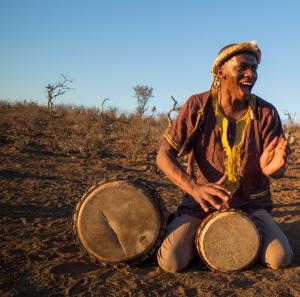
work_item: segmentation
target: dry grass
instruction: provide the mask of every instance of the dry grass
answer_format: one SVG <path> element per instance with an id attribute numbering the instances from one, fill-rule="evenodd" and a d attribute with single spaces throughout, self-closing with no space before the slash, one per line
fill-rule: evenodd
<path id="1" fill-rule="evenodd" d="M 167 117 L 163 114 L 156 118 L 148 117 L 139 117 L 133 114 L 120 114 L 115 107 L 103 112 L 97 108 L 86 108 L 67 105 L 60 105 L 56 107 L 51 115 L 45 106 L 40 106 L 32 102 L 22 102 L 10 103 L 6 101 L 0 101 L 0 142 L 5 143 L 9 143 L 20 150 L 41 151 L 56 154 L 76 155 L 81 157 L 102 156 L 109 154 L 111 146 L 124 146 L 121 150 L 126 158 L 131 159 L 141 155 L 145 152 L 144 147 L 149 146 L 155 151 L 160 138 L 167 126 Z"/>

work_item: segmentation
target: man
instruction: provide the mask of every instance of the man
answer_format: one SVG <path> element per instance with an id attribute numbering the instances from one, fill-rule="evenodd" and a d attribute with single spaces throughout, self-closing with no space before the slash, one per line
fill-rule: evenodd
<path id="1" fill-rule="evenodd" d="M 261 58 L 261 53 L 255 42 L 243 42 L 238 44 L 232 44 L 222 49 L 214 62 L 212 69 L 214 80 L 210 91 L 191 96 L 183 106 L 176 120 L 164 135 L 161 146 L 157 156 L 157 163 L 159 167 L 173 183 L 178 186 L 187 193 L 178 209 L 175 217 L 168 226 L 166 236 L 158 252 L 158 263 L 165 270 L 169 272 L 177 272 L 182 270 L 188 265 L 194 254 L 194 239 L 197 229 L 203 218 L 213 211 L 226 207 L 241 209 L 250 215 L 258 225 L 262 233 L 263 245 L 260 258 L 263 263 L 274 269 L 286 267 L 292 260 L 292 250 L 286 237 L 274 221 L 269 213 L 272 209 L 272 202 L 269 187 L 269 178 L 280 177 L 284 172 L 288 147 L 284 135 L 279 116 L 275 108 L 270 103 L 250 93 L 257 79 L 257 68 Z M 197 166 L 195 175 L 186 173 L 180 164 L 178 158 L 188 154 L 192 154 Z"/>

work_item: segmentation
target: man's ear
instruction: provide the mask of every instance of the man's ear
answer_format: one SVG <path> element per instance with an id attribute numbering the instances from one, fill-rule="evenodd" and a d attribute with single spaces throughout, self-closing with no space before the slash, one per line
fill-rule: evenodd
<path id="1" fill-rule="evenodd" d="M 223 69 L 221 68 L 223 67 L 218 67 L 217 70 L 217 78 L 218 76 L 219 80 L 224 79 L 226 79 L 226 75 Z"/>

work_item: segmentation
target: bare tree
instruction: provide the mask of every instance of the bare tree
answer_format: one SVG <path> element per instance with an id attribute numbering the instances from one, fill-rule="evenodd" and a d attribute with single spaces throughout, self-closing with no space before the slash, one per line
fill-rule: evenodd
<path id="1" fill-rule="evenodd" d="M 295 122 L 296 113 L 292 113 L 288 111 L 286 111 L 285 110 L 284 115 L 287 116 L 288 121 L 288 125 L 292 126 L 296 123 Z"/>
<path id="2" fill-rule="evenodd" d="M 65 94 L 66 91 L 71 89 L 73 88 L 68 87 L 67 83 L 72 83 L 73 81 L 69 79 L 63 74 L 61 74 L 62 78 L 63 79 L 57 82 L 58 83 L 51 84 L 49 83 L 46 87 L 48 104 L 48 108 L 52 114 L 53 110 L 53 105 L 56 98 L 64 94 Z"/>
<path id="3" fill-rule="evenodd" d="M 137 98 L 138 104 L 137 109 L 137 113 L 141 118 L 148 109 L 148 106 L 147 106 L 151 97 L 153 97 L 152 92 L 153 92 L 153 88 L 145 85 L 138 85 L 133 88 L 135 93 L 135 97 Z"/>

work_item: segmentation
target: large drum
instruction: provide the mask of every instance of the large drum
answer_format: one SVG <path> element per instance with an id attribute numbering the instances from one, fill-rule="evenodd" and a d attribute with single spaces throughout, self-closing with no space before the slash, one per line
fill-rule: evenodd
<path id="1" fill-rule="evenodd" d="M 98 183 L 85 194 L 77 205 L 73 217 L 73 229 L 79 244 L 83 251 L 93 260 L 99 261 L 103 263 L 117 263 L 128 262 L 131 264 L 138 264 L 142 262 L 154 253 L 158 248 L 163 238 L 165 227 L 164 210 L 155 192 L 146 185 L 135 180 L 108 180 Z"/>
<path id="2" fill-rule="evenodd" d="M 255 262 L 259 254 L 261 245 L 261 236 L 259 231 L 252 219 L 246 214 L 238 210 L 232 209 L 215 212 L 207 217 L 200 226 L 197 232 L 195 240 L 196 247 L 200 256 L 206 265 L 211 269 L 215 271 L 226 272 L 231 272 L 240 270 L 248 267 Z"/>

